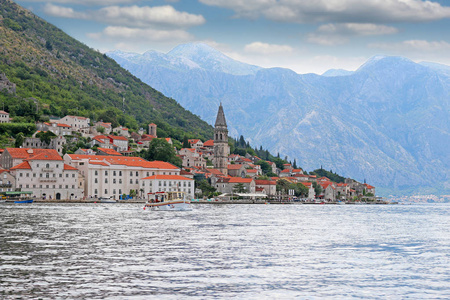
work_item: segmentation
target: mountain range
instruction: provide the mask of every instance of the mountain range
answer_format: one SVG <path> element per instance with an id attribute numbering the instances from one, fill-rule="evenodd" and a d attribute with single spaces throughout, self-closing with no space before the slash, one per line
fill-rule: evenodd
<path id="1" fill-rule="evenodd" d="M 404 57 L 374 56 L 355 71 L 331 70 L 322 75 L 310 74 L 298 74 L 289 69 L 277 68 L 263 68 L 239 62 L 204 44 L 188 44 L 179 46 L 167 53 L 152 51 L 140 54 L 115 51 L 106 53 L 123 67 L 149 85 L 176 100 L 185 108 L 198 115 L 209 123 L 213 124 L 219 101 L 223 104 L 231 137 L 242 135 L 254 145 L 261 145 L 273 153 L 284 155 L 308 171 L 321 166 L 348 177 L 366 181 L 376 186 L 382 195 L 395 194 L 427 193 L 444 194 L 450 191 L 449 169 L 450 127 L 450 67 L 432 63 L 416 63 Z"/>

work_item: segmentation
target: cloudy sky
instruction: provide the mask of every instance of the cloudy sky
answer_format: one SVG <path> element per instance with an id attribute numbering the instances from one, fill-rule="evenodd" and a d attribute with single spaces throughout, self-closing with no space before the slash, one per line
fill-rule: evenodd
<path id="1" fill-rule="evenodd" d="M 166 52 L 180 44 L 192 42 L 204 42 L 223 52 L 234 59 L 264 67 L 286 67 L 303 74 L 312 72 L 320 74 L 329 69 L 336 68 L 355 70 L 370 57 L 376 55 L 394 55 L 407 57 L 415 61 L 429 61 L 450 65 L 450 0 L 423 1 L 419 0 L 141 0 L 17 0 L 15 1 L 89 46 L 102 52 L 118 49 L 124 51 L 143 53 L 149 50 Z"/>

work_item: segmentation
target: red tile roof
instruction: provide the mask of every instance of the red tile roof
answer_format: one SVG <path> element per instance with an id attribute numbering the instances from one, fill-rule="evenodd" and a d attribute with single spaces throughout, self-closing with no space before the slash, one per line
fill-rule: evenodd
<path id="1" fill-rule="evenodd" d="M 276 181 L 270 180 L 255 180 L 255 184 L 258 185 L 276 185 Z"/>
<path id="2" fill-rule="evenodd" d="M 184 176 L 178 175 L 153 175 L 142 179 L 145 180 L 156 180 L 154 179 L 161 180 L 194 180 L 192 179 Z"/>
<path id="3" fill-rule="evenodd" d="M 203 146 L 208 147 L 212 147 L 214 146 L 214 142 L 211 138 L 211 140 L 205 141 L 203 144 Z"/>
<path id="4" fill-rule="evenodd" d="M 120 136 L 109 135 L 108 137 L 111 139 L 116 140 L 123 140 L 128 141 L 128 139 L 126 137 Z"/>
<path id="5" fill-rule="evenodd" d="M 28 161 L 24 161 L 26 162 L 23 162 L 20 164 L 11 168 L 10 170 L 23 169 L 31 169 L 31 167 Z"/>
<path id="6" fill-rule="evenodd" d="M 238 170 L 243 167 L 243 165 L 235 164 L 229 164 L 228 166 L 227 164 L 227 169 L 232 170 Z"/>
<path id="7" fill-rule="evenodd" d="M 109 163 L 107 164 L 132 166 L 139 167 L 155 169 L 166 169 L 175 170 L 179 168 L 167 162 L 157 161 L 148 161 L 144 159 L 139 157 L 119 156 L 108 156 L 96 155 L 74 154 L 67 154 L 73 160 L 89 159 L 90 164 L 92 160 L 97 161 L 103 161 Z"/>
<path id="8" fill-rule="evenodd" d="M 252 178 L 248 178 L 234 177 L 230 177 L 229 179 L 228 177 L 228 182 L 231 183 L 250 183 L 254 180 Z"/>
<path id="9" fill-rule="evenodd" d="M 69 165 L 65 164 L 64 165 L 64 170 L 78 170 L 78 169 Z"/>
<path id="10" fill-rule="evenodd" d="M 21 159 L 26 160 L 24 159 L 30 160 L 34 159 L 45 160 L 62 160 L 61 156 L 60 156 L 56 150 L 52 149 L 43 149 L 21 148 L 6 148 L 6 149 L 13 159 Z"/>
<path id="11" fill-rule="evenodd" d="M 100 151 L 101 151 L 109 155 L 113 155 L 122 156 L 122 154 L 118 152 L 113 149 L 103 148 L 98 147 L 97 150 Z"/>

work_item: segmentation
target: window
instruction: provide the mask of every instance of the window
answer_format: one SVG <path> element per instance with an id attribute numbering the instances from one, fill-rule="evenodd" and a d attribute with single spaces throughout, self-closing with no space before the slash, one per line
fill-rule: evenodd
<path id="1" fill-rule="evenodd" d="M 75 189 L 75 185 L 72 185 L 72 189 Z"/>
<path id="2" fill-rule="evenodd" d="M 20 177 L 23 177 L 23 173 L 20 173 Z"/>
<path id="3" fill-rule="evenodd" d="M 72 178 L 75 178 L 75 174 L 72 174 Z"/>
<path id="4" fill-rule="evenodd" d="M 123 190 L 119 189 L 119 194 L 122 194 L 122 191 Z"/>
<path id="5" fill-rule="evenodd" d="M 68 185 L 65 185 L 65 188 L 68 189 Z"/>
<path id="6" fill-rule="evenodd" d="M 138 171 L 136 171 L 136 176 L 140 176 L 138 174 Z"/>
<path id="7" fill-rule="evenodd" d="M 158 186 L 161 186 L 161 181 L 158 181 L 159 185 L 158 183 Z"/>
<path id="8" fill-rule="evenodd" d="M 59 189 L 62 189 L 62 185 L 59 185 Z"/>
<path id="9" fill-rule="evenodd" d="M 166 181 L 164 181 L 164 186 L 166 186 Z"/>
<path id="10" fill-rule="evenodd" d="M 122 179 L 119 179 L 119 184 L 122 184 Z"/>
<path id="11" fill-rule="evenodd" d="M 138 184 L 138 179 L 137 180 L 136 178 L 135 183 Z"/>
<path id="12" fill-rule="evenodd" d="M 116 171 L 113 171 L 113 176 L 116 176 Z"/>
<path id="13" fill-rule="evenodd" d="M 33 173 L 33 177 L 36 177 L 36 173 Z"/>
<path id="14" fill-rule="evenodd" d="M 116 179 L 114 177 L 113 182 L 114 185 L 116 183 Z"/>
<path id="15" fill-rule="evenodd" d="M 98 180 L 99 179 L 95 178 L 94 183 L 98 183 Z"/>
<path id="16" fill-rule="evenodd" d="M 46 165 L 47 170 L 49 167 L 50 169 L 50 164 L 48 162 Z"/>
<path id="17" fill-rule="evenodd" d="M 147 177 L 151 175 L 149 175 L 150 172 L 145 173 L 147 174 Z"/>
<path id="18" fill-rule="evenodd" d="M 98 172 L 99 171 L 95 170 L 95 175 L 98 175 Z"/>
<path id="19" fill-rule="evenodd" d="M 108 183 L 108 180 L 109 179 L 105 178 L 105 183 Z"/>
<path id="20" fill-rule="evenodd" d="M 47 174 L 46 172 L 46 178 L 49 178 L 50 177 L 48 172 Z"/>
<path id="21" fill-rule="evenodd" d="M 108 193 L 107 189 L 105 189 L 105 193 L 107 196 Z"/>
<path id="22" fill-rule="evenodd" d="M 98 190 L 96 188 L 94 191 L 94 194 L 98 194 Z"/>
<path id="23" fill-rule="evenodd" d="M 59 177 L 62 178 L 63 177 L 62 174 L 59 174 Z"/>
<path id="24" fill-rule="evenodd" d="M 108 171 L 106 169 L 105 171 L 105 176 L 109 175 L 108 174 Z"/>
<path id="25" fill-rule="evenodd" d="M 122 171 L 119 171 L 119 176 L 122 176 Z"/>
<path id="26" fill-rule="evenodd" d="M 115 195 L 116 194 L 116 190 L 114 188 L 113 190 L 113 194 Z"/>
<path id="27" fill-rule="evenodd" d="M 26 177 L 29 177 L 29 173 L 26 173 Z"/>
<path id="28" fill-rule="evenodd" d="M 133 182 L 131 178 L 130 180 L 130 184 L 134 183 Z"/>
<path id="29" fill-rule="evenodd" d="M 130 176 L 133 176 L 133 174 L 131 170 L 130 172 Z"/>

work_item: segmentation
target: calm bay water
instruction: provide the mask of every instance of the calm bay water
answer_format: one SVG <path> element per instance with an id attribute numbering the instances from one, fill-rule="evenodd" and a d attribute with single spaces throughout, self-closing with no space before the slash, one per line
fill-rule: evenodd
<path id="1" fill-rule="evenodd" d="M 248 299 L 335 298 L 394 299 L 450 299 L 450 205 L 199 205 L 189 212 L 152 212 L 142 210 L 142 204 L 33 204 L 29 205 L 0 205 L 0 299 L 48 299 L 142 299 L 227 298 Z"/>

